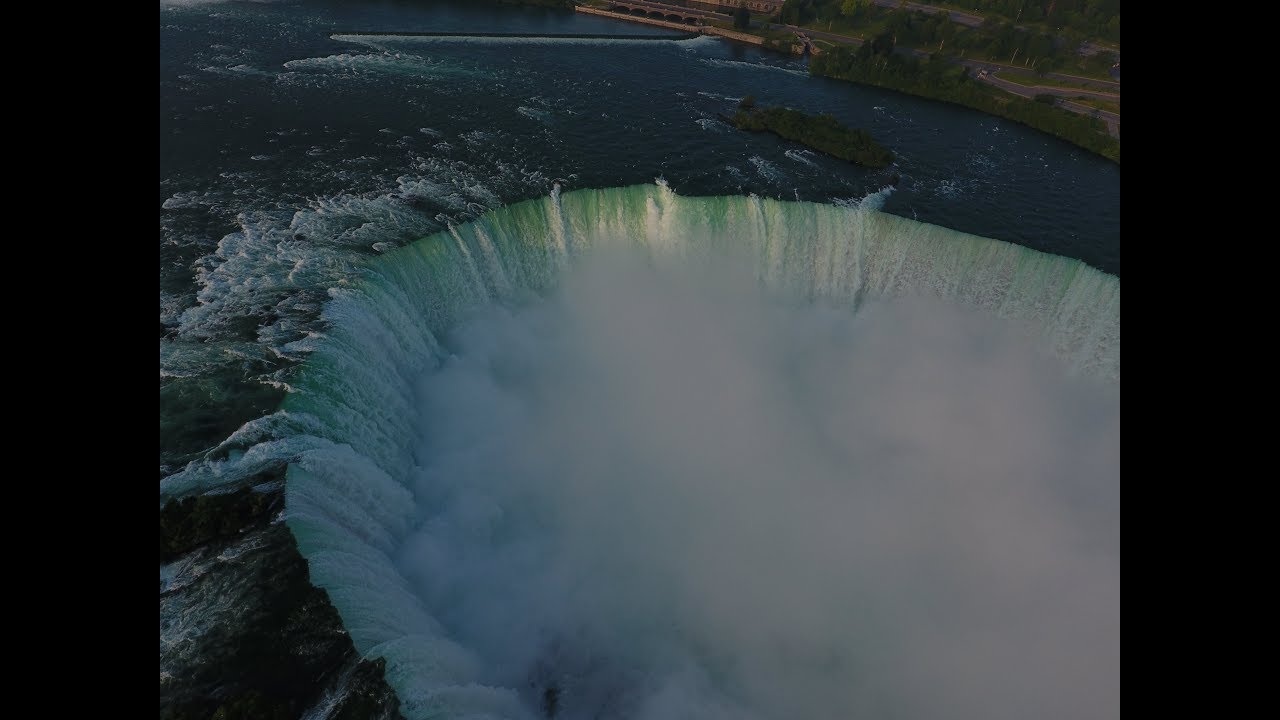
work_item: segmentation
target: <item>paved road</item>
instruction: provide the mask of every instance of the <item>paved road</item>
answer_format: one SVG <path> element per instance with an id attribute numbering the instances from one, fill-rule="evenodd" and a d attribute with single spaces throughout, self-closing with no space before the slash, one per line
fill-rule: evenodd
<path id="1" fill-rule="evenodd" d="M 909 1 L 905 3 L 908 9 L 921 11 L 930 14 L 935 14 L 948 11 L 953 21 L 971 27 L 977 27 L 983 24 L 985 20 L 984 16 L 953 10 L 931 5 Z M 1086 40 L 1078 49 L 1078 53 L 1083 56 L 1089 56 L 1101 53 L 1113 53 L 1118 57 L 1120 53 L 1119 49 L 1097 44 Z M 900 0 L 872 0 L 877 5 L 888 8 L 896 8 L 903 4 Z M 1015 25 L 1016 28 L 1025 31 L 1034 29 L 1027 26 Z"/>
<path id="2" fill-rule="evenodd" d="M 1067 81 L 1078 82 L 1101 88 L 1112 89 L 1118 94 L 1120 87 L 1120 83 L 1115 81 L 1108 81 L 1054 72 L 1047 72 L 1044 76 Z"/>
<path id="3" fill-rule="evenodd" d="M 1087 96 L 1109 101 L 1120 102 L 1120 94 L 1077 88 L 1066 88 L 1043 85 L 1023 85 L 1039 94 L 1050 94 L 1067 97 Z M 1005 81 L 1004 77 L 999 79 Z M 1006 82 L 1014 82 L 1010 80 Z"/>
<path id="4" fill-rule="evenodd" d="M 1120 86 L 1119 82 L 1101 80 L 1062 73 L 1048 72 L 1044 76 L 1064 81 L 1081 83 L 1105 90 L 1111 90 L 1119 94 Z M 1012 70 L 1027 73 L 1031 68 L 989 61 L 953 58 L 954 61 L 976 70 L 986 69 L 990 72 L 995 72 L 1001 70 Z"/>
<path id="5" fill-rule="evenodd" d="M 1044 92 L 1055 95 L 1071 97 L 1082 94 L 1094 95 L 1109 100 L 1119 100 L 1118 94 L 1061 88 L 1052 88 L 1040 86 L 1033 88 L 1016 84 L 996 77 L 988 73 L 985 77 L 977 78 L 1019 96 L 1033 99 L 1036 94 Z M 1058 106 L 1077 113 L 1097 116 L 1105 121 L 1111 134 L 1119 138 L 1119 114 L 1060 99 Z M 859 46 L 865 42 L 863 39 L 788 25 L 770 25 L 771 29 L 785 29 L 836 42 Z M 1026 69 L 994 63 L 952 58 L 951 61 L 973 69 L 985 69 L 996 70 L 1003 68 Z M 920 50 L 898 47 L 895 52 L 906 55 L 927 58 L 930 53 Z M 1073 76 L 1047 73 L 1048 76 L 1074 80 L 1090 80 Z M 1105 83 L 1119 88 L 1119 83 Z"/>
<path id="6" fill-rule="evenodd" d="M 1022 97 L 1032 98 L 1041 92 L 1064 96 L 1087 94 L 1101 96 L 1105 99 L 1118 99 L 1118 95 L 1090 91 L 1041 87 L 1031 88 L 1000 79 L 990 74 L 978 79 Z M 861 38 L 784 24 L 768 24 L 770 30 L 787 30 L 808 36 L 854 46 L 861 46 L 866 41 Z M 1096 116 L 1105 120 L 1112 135 L 1119 137 L 1119 115 L 1065 100 L 1058 101 L 1059 106 L 1074 112 Z M 1015 66 L 980 61 L 952 58 L 951 61 L 975 69 L 998 70 L 1002 68 L 1024 70 Z M 1051 77 L 1070 80 L 1092 82 L 1105 86 L 1113 86 L 1118 90 L 1119 84 L 1054 73 L 1046 73 Z M 628 0 L 637 4 L 660 9 L 678 9 L 685 12 L 700 12 L 643 0 Z M 928 51 L 899 47 L 894 52 L 924 58 L 929 56 Z M 722 20 L 724 15 L 705 13 Z M 892 4 L 894 0 L 882 0 Z"/>
<path id="7" fill-rule="evenodd" d="M 1043 87 L 1031 88 L 1019 85 L 999 78 L 994 75 L 988 74 L 976 77 L 977 81 L 988 83 L 1013 94 L 1032 99 L 1038 94 L 1047 92 L 1056 95 L 1071 95 L 1071 91 L 1059 88 L 1047 88 Z M 1119 138 L 1119 127 L 1120 115 L 1115 113 L 1063 99 L 1057 102 L 1058 106 L 1080 114 L 1090 115 L 1104 120 L 1110 133 L 1115 137 Z"/>
<path id="8" fill-rule="evenodd" d="M 858 46 L 866 42 L 863 38 L 823 31 L 816 29 L 778 24 L 771 24 L 768 29 L 789 29 L 793 32 L 802 32 L 811 37 L 819 37 L 834 42 L 843 42 L 847 45 Z M 1120 93 L 1120 83 L 1102 79 L 1074 76 L 1064 73 L 1044 73 L 1044 77 L 1050 77 L 1066 82 L 1077 82 L 1090 86 Z M 998 70 L 1018 70 L 1023 73 L 1030 72 L 1029 68 L 984 60 L 969 60 L 958 58 L 951 58 L 952 63 L 957 63 L 976 70 L 986 69 L 989 73 Z M 928 50 L 911 50 L 906 47 L 899 47 L 895 53 L 914 55 L 918 58 L 929 58 Z"/>
<path id="9" fill-rule="evenodd" d="M 1113 137 L 1120 138 L 1120 121 L 1118 115 L 1086 106 L 1067 100 L 1060 100 L 1058 106 L 1083 114 L 1091 114 L 1103 120 L 1106 124 L 1109 132 Z"/>
<path id="10" fill-rule="evenodd" d="M 865 41 L 861 38 L 785 24 L 769 24 L 770 29 L 784 29 L 835 42 L 859 46 Z M 722 21 L 728 18 L 724 14 L 671 5 L 651 0 L 626 0 L 634 4 L 662 11 L 670 10 Z M 1070 82 L 1077 82 L 1102 90 L 1113 90 L 1119 93 L 1120 83 L 1053 72 L 1047 72 L 1044 76 Z M 995 62 L 972 60 L 954 60 L 976 70 L 985 69 L 992 71 L 1000 69 L 1019 70 L 1025 72 L 1029 68 Z M 950 10 L 953 21 L 973 27 L 980 25 L 985 21 L 982 16 Z M 907 2 L 908 8 L 929 13 L 941 12 L 947 9 L 921 3 Z M 872 0 L 878 5 L 885 7 L 899 7 L 901 0 Z M 920 57 L 927 57 L 928 53 L 924 51 L 911 51 L 907 53 Z"/>
<path id="11" fill-rule="evenodd" d="M 825 39 L 834 42 L 859 46 L 865 41 L 861 38 L 852 36 L 848 36 L 791 25 L 781 24 L 771 24 L 767 27 L 771 30 L 789 30 L 795 32 L 804 34 L 812 38 L 816 38 Z"/>

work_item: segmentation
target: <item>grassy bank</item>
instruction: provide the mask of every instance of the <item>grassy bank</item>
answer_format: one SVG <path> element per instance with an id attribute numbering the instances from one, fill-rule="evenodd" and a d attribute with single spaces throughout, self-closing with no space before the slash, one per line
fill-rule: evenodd
<path id="1" fill-rule="evenodd" d="M 1017 22 L 1000 20 L 985 9 L 978 13 L 988 17 L 988 21 L 977 27 L 970 27 L 954 22 L 944 13 L 930 14 L 903 8 L 885 8 L 874 5 L 868 0 L 787 0 L 779 14 L 780 21 L 815 30 L 867 38 L 888 32 L 896 46 L 946 54 L 967 59 L 1021 66 L 1029 72 L 1055 71 L 1109 81 L 1108 71 L 1116 59 L 1113 52 L 1105 51 L 1092 55 L 1082 55 L 1077 51 L 1085 37 L 1074 31 L 1052 29 L 1027 22 L 1035 13 L 1035 0 L 1019 1 L 1018 9 L 1027 11 Z M 1093 34 L 1095 45 L 1104 34 Z M 1115 10 L 1118 21 L 1118 5 Z"/>
<path id="2" fill-rule="evenodd" d="M 1103 92 L 1110 92 L 1106 90 L 1097 88 L 1084 82 L 1071 82 L 1049 77 L 1043 77 L 1032 74 L 1001 69 L 994 73 L 996 77 L 1011 82 L 1028 87 L 1052 87 L 1073 90 L 1091 90 Z"/>
<path id="3" fill-rule="evenodd" d="M 1103 100 L 1086 96 L 1077 96 L 1063 99 L 1082 105 L 1085 105 L 1113 113 L 1120 114 L 1120 103 Z"/>
<path id="4" fill-rule="evenodd" d="M 812 58 L 809 66 L 811 74 L 877 86 L 927 98 L 954 103 L 1012 120 L 1051 134 L 1120 163 L 1120 142 L 1109 135 L 1103 121 L 1008 94 L 972 80 L 963 67 L 952 65 L 936 54 L 924 62 L 892 53 L 892 42 L 865 43 L 857 51 L 843 46 Z"/>

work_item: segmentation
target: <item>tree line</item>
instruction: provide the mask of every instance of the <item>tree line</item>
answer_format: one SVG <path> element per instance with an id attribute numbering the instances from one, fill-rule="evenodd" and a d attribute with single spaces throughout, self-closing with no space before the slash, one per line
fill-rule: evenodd
<path id="1" fill-rule="evenodd" d="M 998 15 L 1015 23 L 1044 23 L 1053 28 L 1068 29 L 1087 36 L 1120 42 L 1120 0 L 948 0 L 952 4 L 974 10 L 977 14 Z"/>
<path id="2" fill-rule="evenodd" d="M 953 64 L 935 53 L 923 62 L 916 58 L 893 53 L 893 39 L 886 33 L 858 48 L 838 47 L 813 57 L 809 65 L 811 74 L 883 87 L 923 97 L 955 103 L 1015 121 L 1054 135 L 1120 163 L 1120 142 L 1108 134 L 1105 124 L 1099 119 L 1073 113 L 1044 102 L 1037 102 L 1008 94 L 973 80 L 965 67 Z"/>
<path id="3" fill-rule="evenodd" d="M 1118 3 L 1114 23 L 1116 35 L 1112 39 L 1106 32 L 1075 32 L 1068 25 L 1060 32 L 1044 25 L 1027 24 L 1025 11 L 1020 17 L 1017 11 L 1007 18 L 991 13 L 980 27 L 972 28 L 953 22 L 947 13 L 932 14 L 900 8 L 882 8 L 867 0 L 786 0 L 777 15 L 780 22 L 846 32 L 884 31 L 889 33 L 898 45 L 917 47 L 949 55 L 985 58 L 1009 64 L 1016 64 L 1041 73 L 1058 70 L 1087 72 L 1103 76 L 1118 59 L 1113 53 L 1105 52 L 1083 57 L 1077 52 L 1083 36 L 1118 40 Z M 1032 0 L 1011 0 L 1023 4 L 1031 6 Z M 981 0 L 969 0 L 966 6 L 981 4 Z M 1060 0 L 1064 8 L 1070 6 L 1068 0 Z M 984 6 L 974 10 L 990 10 Z"/>

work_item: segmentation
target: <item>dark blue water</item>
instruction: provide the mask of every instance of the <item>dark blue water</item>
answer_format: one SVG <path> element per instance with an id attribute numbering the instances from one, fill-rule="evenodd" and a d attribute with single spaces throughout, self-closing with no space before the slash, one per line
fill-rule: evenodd
<path id="1" fill-rule="evenodd" d="M 646 183 L 661 178 L 683 195 L 754 194 L 834 203 L 858 200 L 900 175 L 884 211 L 1081 260 L 1119 275 L 1119 168 L 1115 164 L 1029 128 L 968 110 L 873 88 L 807 77 L 805 61 L 711 38 L 674 41 L 443 39 L 333 35 L 353 31 L 662 34 L 660 28 L 587 15 L 465 2 L 170 2 L 160 4 L 160 201 L 162 476 L 279 401 L 331 288 L 351 283 L 365 259 L 491 209 L 552 191 Z M 899 157 L 890 171 L 873 171 L 832 159 L 767 134 L 740 133 L 716 118 L 750 93 L 760 102 L 825 113 L 870 132 Z"/>
<path id="2" fill-rule="evenodd" d="M 369 259 L 492 209 L 552 192 L 663 181 L 681 195 L 747 194 L 833 203 L 857 202 L 899 177 L 882 208 L 887 212 L 1082 260 L 1116 276 L 1120 271 L 1119 166 L 1049 136 L 965 109 L 871 88 L 807 77 L 805 61 L 711 38 L 663 41 L 401 38 L 339 34 L 366 31 L 659 35 L 662 29 L 598 17 L 469 2 L 214 2 L 162 0 L 160 10 L 160 311 L 161 479 L 272 443 L 277 410 L 324 327 L 319 314 L 331 295 L 355 283 Z M 717 119 L 745 96 L 810 112 L 827 112 L 870 133 L 898 155 L 895 168 L 876 172 L 826 157 L 770 135 L 740 133 Z M 161 604 L 162 699 L 165 668 L 199 665 L 221 652 L 204 637 L 210 626 L 239 646 L 246 615 L 245 599 L 192 587 Z M 252 552 L 218 555 L 245 565 L 207 587 L 263 576 Z M 280 478 L 288 450 L 267 450 L 264 476 Z M 240 547 L 258 547 L 251 534 Z"/>

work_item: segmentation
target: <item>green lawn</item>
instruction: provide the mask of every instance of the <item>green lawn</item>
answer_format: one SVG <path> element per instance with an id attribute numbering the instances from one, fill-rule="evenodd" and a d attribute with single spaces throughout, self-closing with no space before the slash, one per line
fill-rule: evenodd
<path id="1" fill-rule="evenodd" d="M 1020 54 L 1011 62 L 1011 56 L 993 57 L 972 48 L 959 57 L 966 59 L 997 64 L 1019 66 L 1026 75 L 1034 75 L 1035 71 L 1029 66 L 1020 65 L 1028 59 Z M 1116 82 L 1105 70 L 1090 70 L 1082 67 L 1078 64 L 1068 63 L 1051 70 L 1057 73 L 1078 76 L 1083 78 L 1111 82 Z M 1071 81 L 1050 81 L 1038 83 L 1045 85 L 1065 82 L 1069 84 L 1056 86 L 1074 88 L 1081 86 L 1070 84 Z"/>
<path id="2" fill-rule="evenodd" d="M 1098 88 L 1091 87 L 1086 84 L 1060 80 L 1054 78 L 1037 76 L 1033 74 L 1001 70 L 995 73 L 999 78 L 1021 85 L 1030 87 L 1041 86 L 1068 89 L 1083 89 L 1098 90 Z M 1106 93 L 1106 90 L 1099 90 Z"/>
<path id="3" fill-rule="evenodd" d="M 887 25 L 887 19 L 883 17 L 877 17 L 871 21 L 864 19 L 853 21 L 841 18 L 841 21 L 823 22 L 816 21 L 798 26 L 807 29 L 861 38 L 870 38 L 883 31 Z"/>
<path id="4" fill-rule="evenodd" d="M 1065 98 L 1071 101 L 1082 105 L 1086 105 L 1118 114 L 1120 114 L 1120 103 L 1083 96 L 1077 97 Z"/>

